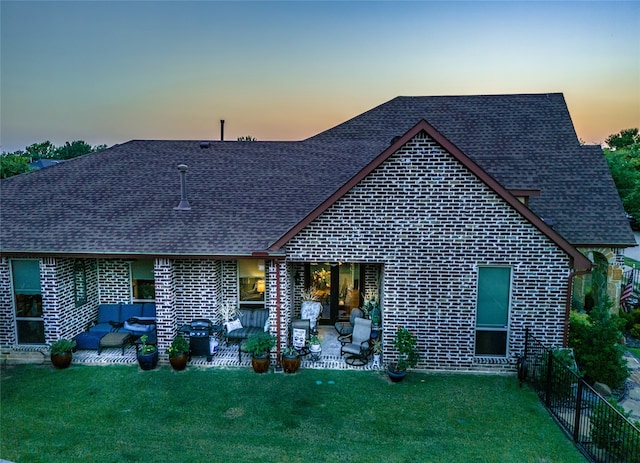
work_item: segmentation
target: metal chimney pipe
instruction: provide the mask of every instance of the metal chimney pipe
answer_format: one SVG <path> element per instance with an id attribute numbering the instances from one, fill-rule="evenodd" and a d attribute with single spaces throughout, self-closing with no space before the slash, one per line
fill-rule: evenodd
<path id="1" fill-rule="evenodd" d="M 220 120 L 221 136 L 221 141 L 224 141 L 224 126 L 225 120 Z"/>
<path id="2" fill-rule="evenodd" d="M 178 165 L 178 169 L 180 173 L 181 191 L 181 198 L 180 202 L 178 206 L 173 209 L 177 210 L 190 210 L 191 208 L 187 198 L 186 177 L 186 173 L 188 169 L 188 165 L 183 164 Z"/>

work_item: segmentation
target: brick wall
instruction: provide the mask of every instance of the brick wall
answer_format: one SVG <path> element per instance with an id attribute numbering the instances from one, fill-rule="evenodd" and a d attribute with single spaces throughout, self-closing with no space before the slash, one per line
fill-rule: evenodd
<path id="1" fill-rule="evenodd" d="M 107 259 L 98 259 L 98 266 L 99 290 L 99 303 L 104 304 L 109 304 L 126 303 L 131 302 L 132 295 L 131 293 L 130 262 L 119 259 L 105 260 Z"/>
<path id="2" fill-rule="evenodd" d="M 547 345 L 559 345 L 562 340 L 565 290 L 570 269 L 568 257 L 497 195 L 446 152 L 424 135 L 418 135 L 286 244 L 288 261 L 337 261 L 381 264 L 384 360 L 388 362 L 397 358 L 389 344 L 398 326 L 406 326 L 418 335 L 421 354 L 419 368 L 470 370 L 475 368 L 475 313 L 477 272 L 480 265 L 512 265 L 513 280 L 510 319 L 509 356 L 521 353 L 525 325 Z M 374 273 L 366 275 L 367 285 L 376 281 Z"/>
<path id="3" fill-rule="evenodd" d="M 0 347 L 11 347 L 15 345 L 16 341 L 16 337 L 14 319 L 14 310 L 12 298 L 12 285 L 10 273 L 9 259 L 3 256 L 0 260 Z"/>

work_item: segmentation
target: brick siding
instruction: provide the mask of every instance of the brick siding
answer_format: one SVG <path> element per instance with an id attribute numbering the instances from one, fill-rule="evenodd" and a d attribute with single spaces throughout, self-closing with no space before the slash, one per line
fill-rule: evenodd
<path id="1" fill-rule="evenodd" d="M 524 331 L 527 326 L 548 345 L 558 345 L 562 342 L 565 290 L 570 269 L 568 257 L 547 238 L 514 210 L 501 198 L 435 143 L 424 135 L 419 135 L 392 156 L 286 244 L 288 262 L 336 261 L 381 264 L 384 361 L 390 362 L 398 358 L 390 345 L 396 328 L 404 325 L 418 335 L 421 353 L 419 367 L 431 369 L 471 370 L 479 368 L 475 356 L 475 316 L 477 272 L 480 265 L 507 265 L 512 267 L 513 278 L 508 349 L 510 357 L 522 352 Z M 377 275 L 366 273 L 367 288 L 377 283 Z M 369 272 L 377 267 L 366 265 Z"/>

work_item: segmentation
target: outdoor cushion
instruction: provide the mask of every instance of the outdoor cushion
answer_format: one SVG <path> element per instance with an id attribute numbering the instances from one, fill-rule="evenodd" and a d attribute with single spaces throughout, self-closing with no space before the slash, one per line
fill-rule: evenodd
<path id="1" fill-rule="evenodd" d="M 146 302 L 148 303 L 143 303 L 141 317 L 144 318 L 151 318 L 155 319 L 156 317 L 156 304 L 154 303 L 150 303 Z"/>
<path id="2" fill-rule="evenodd" d="M 240 320 L 239 319 L 235 319 L 235 320 L 227 322 L 225 324 L 227 331 L 232 331 L 243 328 L 243 326 Z"/>
<path id="3" fill-rule="evenodd" d="M 129 319 L 134 317 L 138 317 L 142 316 L 142 311 L 143 305 L 139 303 L 132 304 L 122 304 L 121 307 L 120 322 L 124 322 Z"/>
<path id="4" fill-rule="evenodd" d="M 106 323 L 107 324 L 111 321 L 120 321 L 120 304 L 100 304 L 98 307 L 98 314 L 97 323 L 100 324 Z"/>
<path id="5" fill-rule="evenodd" d="M 81 332 L 72 339 L 76 342 L 76 349 L 88 349 L 97 350 L 99 346 L 99 341 L 103 335 L 102 333 L 86 332 Z"/>

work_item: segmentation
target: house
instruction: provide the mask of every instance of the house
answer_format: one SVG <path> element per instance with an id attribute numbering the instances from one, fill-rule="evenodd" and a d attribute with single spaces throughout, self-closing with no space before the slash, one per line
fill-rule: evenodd
<path id="1" fill-rule="evenodd" d="M 97 304 L 155 300 L 157 310 L 159 350 L 163 351 L 182 325 L 197 317 L 220 321 L 222 306 L 267 307 L 272 331 L 286 344 L 290 319 L 299 317 L 303 289 L 317 288 L 323 303 L 322 324 L 349 317 L 350 310 L 374 298 L 382 307 L 384 362 L 396 358 L 390 342 L 398 326 L 406 326 L 418 335 L 421 354 L 419 368 L 457 370 L 510 369 L 522 349 L 526 327 L 547 345 L 564 344 L 569 307 L 600 302 L 606 293 L 615 302 L 619 297 L 623 248 L 636 245 L 600 148 L 580 145 L 562 94 L 399 97 L 308 139 L 294 142 L 255 142 L 134 140 L 45 169 L 2 180 L 0 195 L 0 344 L 5 350 L 46 343 L 81 332 L 96 318 Z"/>

